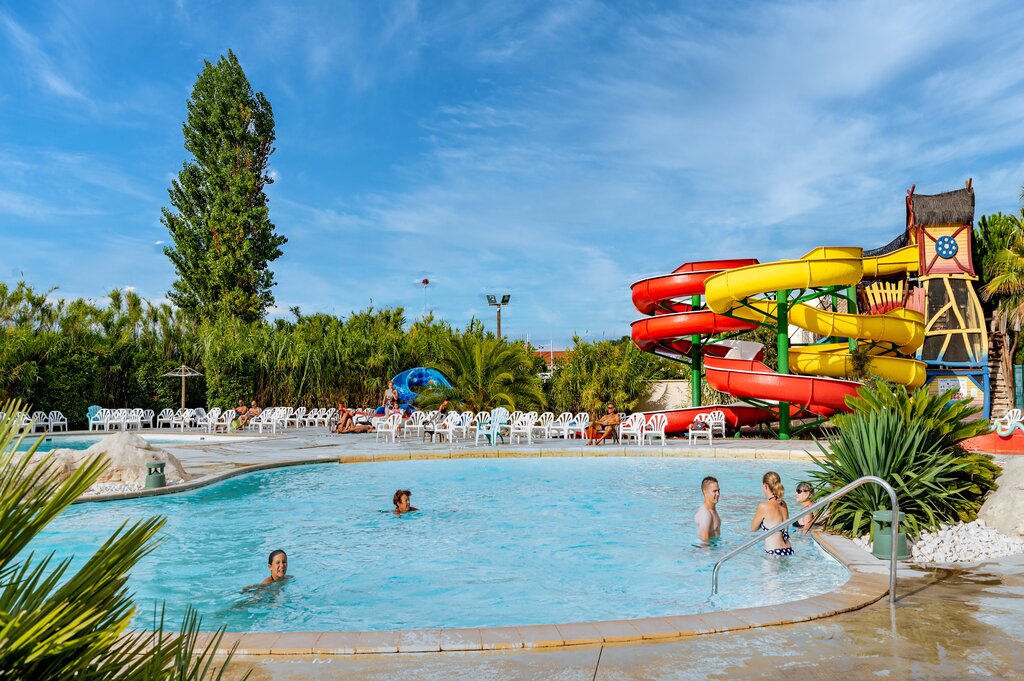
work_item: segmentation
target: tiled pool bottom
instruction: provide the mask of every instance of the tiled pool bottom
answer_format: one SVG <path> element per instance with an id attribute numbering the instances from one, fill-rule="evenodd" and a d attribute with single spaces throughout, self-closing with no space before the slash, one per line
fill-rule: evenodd
<path id="1" fill-rule="evenodd" d="M 134 572 L 131 584 L 140 604 L 139 626 L 149 624 L 154 603 L 166 598 L 172 622 L 190 601 L 201 610 L 210 629 L 225 623 L 232 631 L 316 631 L 478 627 L 662 616 L 792 600 L 829 591 L 846 581 L 849 573 L 804 536 L 797 541 L 797 558 L 770 561 L 754 549 L 723 569 L 721 595 L 709 599 L 711 566 L 720 555 L 749 536 L 749 519 L 760 496 L 760 478 L 766 466 L 779 471 L 791 492 L 803 475 L 804 463 L 617 458 L 613 459 L 505 459 L 418 461 L 295 468 L 251 474 L 189 493 L 72 508 L 44 533 L 34 548 L 76 554 L 79 562 L 128 516 L 168 515 L 164 544 Z M 722 483 L 723 542 L 712 550 L 694 546 L 692 516 L 700 499 L 699 480 L 712 472 Z M 259 581 L 266 573 L 266 554 L 275 547 L 288 550 L 292 580 L 279 588 L 240 593 L 241 586 Z M 399 519 L 388 511 L 393 490 L 409 487 L 420 512 Z"/>

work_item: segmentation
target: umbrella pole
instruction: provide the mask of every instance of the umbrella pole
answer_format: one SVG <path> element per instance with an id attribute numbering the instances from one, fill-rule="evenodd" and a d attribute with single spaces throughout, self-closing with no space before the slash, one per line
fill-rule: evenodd
<path id="1" fill-rule="evenodd" d="M 184 372 L 181 377 L 181 409 L 184 410 L 185 406 L 185 381 L 186 377 L 185 377 Z"/>

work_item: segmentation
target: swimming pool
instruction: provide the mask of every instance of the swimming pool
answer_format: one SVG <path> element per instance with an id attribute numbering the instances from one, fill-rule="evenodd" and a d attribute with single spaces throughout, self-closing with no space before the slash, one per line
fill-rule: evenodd
<path id="1" fill-rule="evenodd" d="M 807 537 L 795 537 L 796 558 L 769 559 L 753 549 L 726 564 L 720 576 L 720 595 L 710 598 L 710 572 L 716 559 L 749 537 L 749 522 L 761 494 L 760 477 L 768 467 L 780 472 L 790 497 L 807 464 L 668 458 L 536 458 L 411 461 L 297 467 L 256 473 L 179 495 L 72 506 L 28 547 L 39 552 L 56 551 L 58 559 L 75 553 L 77 567 L 124 519 L 166 514 L 162 546 L 139 565 L 130 581 L 140 607 L 137 624 L 147 627 L 160 600 L 165 600 L 173 627 L 189 601 L 198 607 L 209 630 L 225 623 L 231 631 L 312 631 L 503 626 L 659 616 L 783 602 L 831 591 L 847 581 L 848 572 Z M 700 500 L 699 481 L 710 472 L 722 483 L 723 542 L 711 549 L 694 546 L 693 514 Z M 281 586 L 243 593 L 241 587 L 264 579 L 268 552 L 277 548 L 288 550 L 290 581 Z M 389 512 L 394 489 L 409 488 L 419 512 L 398 518 Z"/>
<path id="2" fill-rule="evenodd" d="M 249 439 L 256 439 L 255 437 L 218 435 L 191 433 L 177 434 L 172 431 L 167 431 L 163 434 L 157 434 L 149 432 L 126 431 L 142 437 L 151 443 L 157 445 L 198 444 L 211 444 L 227 442 L 236 442 Z M 121 431 L 113 431 L 95 435 L 46 435 L 38 451 L 47 451 L 58 448 L 77 450 L 84 450 L 108 436 Z M 26 451 L 32 447 L 42 434 L 29 434 L 21 444 L 17 447 L 17 451 Z"/>

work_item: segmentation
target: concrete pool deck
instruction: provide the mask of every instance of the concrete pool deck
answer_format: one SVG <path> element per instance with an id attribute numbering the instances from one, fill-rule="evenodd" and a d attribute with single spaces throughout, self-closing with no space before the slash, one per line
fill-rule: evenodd
<path id="1" fill-rule="evenodd" d="M 895 608 L 884 597 L 888 584 L 887 566 L 843 539 L 826 539 L 827 548 L 851 566 L 852 582 L 835 592 L 791 604 L 699 615 L 627 621 L 497 629 L 405 632 L 340 632 L 229 634 L 223 644 L 240 643 L 227 677 L 235 678 L 252 668 L 252 679 L 401 678 L 415 679 L 544 678 L 568 679 L 833 678 L 838 674 L 900 678 L 1010 677 L 1024 667 L 1024 557 L 1014 557 L 964 569 L 924 568 L 901 564 Z M 312 461 L 344 462 L 489 456 L 657 456 L 805 460 L 818 451 L 814 441 L 722 440 L 690 447 L 683 441 L 670 441 L 667 447 L 586 447 L 577 441 L 491 447 L 406 440 L 395 443 L 374 442 L 374 435 L 333 436 L 307 429 L 250 441 L 166 446 L 190 471 L 210 480 L 257 467 Z"/>

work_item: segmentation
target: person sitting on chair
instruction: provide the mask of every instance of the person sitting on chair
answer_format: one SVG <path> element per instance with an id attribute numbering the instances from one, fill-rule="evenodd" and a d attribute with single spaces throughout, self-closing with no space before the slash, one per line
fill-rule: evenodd
<path id="1" fill-rule="evenodd" d="M 592 445 L 599 443 L 615 435 L 620 424 L 621 420 L 615 409 L 615 405 L 612 403 L 607 404 L 607 414 L 591 426 L 590 438 L 587 444 Z"/>

